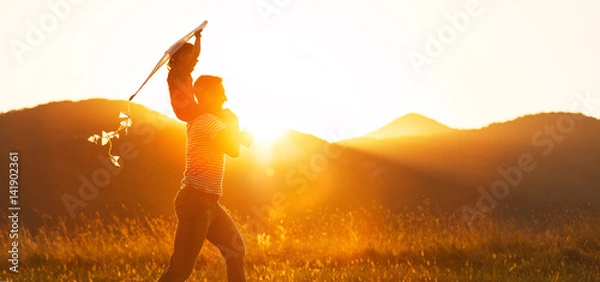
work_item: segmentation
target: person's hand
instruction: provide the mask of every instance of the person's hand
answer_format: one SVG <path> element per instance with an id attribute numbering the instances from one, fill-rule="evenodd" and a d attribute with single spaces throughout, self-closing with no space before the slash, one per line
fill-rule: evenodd
<path id="1" fill-rule="evenodd" d="M 199 57 L 201 49 L 201 34 L 202 30 L 199 30 L 194 32 L 195 39 L 193 53 L 192 51 L 192 55 L 196 60 L 196 64 L 197 62 L 197 58 Z"/>

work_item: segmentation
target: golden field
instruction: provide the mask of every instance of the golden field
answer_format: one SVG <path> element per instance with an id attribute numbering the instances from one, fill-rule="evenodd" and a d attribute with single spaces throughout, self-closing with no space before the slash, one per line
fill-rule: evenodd
<path id="1" fill-rule="evenodd" d="M 249 219 L 233 215 L 244 235 L 247 248 L 247 272 L 249 281 L 600 281 L 600 217 L 583 211 L 565 210 L 541 217 L 516 218 L 506 215 L 481 219 L 470 230 L 461 216 L 436 212 L 427 207 L 393 214 L 379 207 L 351 211 L 308 211 L 301 217 L 291 218 L 281 215 L 260 233 L 250 229 L 247 223 Z M 105 218 L 97 215 L 80 218 L 75 225 L 72 220 L 47 218 L 49 224 L 34 232 L 26 229 L 20 232 L 20 258 L 19 274 L 13 276 L 5 267 L 2 271 L 2 278 L 7 277 L 11 281 L 154 281 L 159 277 L 169 258 L 172 247 L 175 224 L 174 218 Z M 190 281 L 226 281 L 224 263 L 214 245 L 206 244 L 202 251 Z M 2 245 L 8 246 L 8 237 L 4 235 Z"/>

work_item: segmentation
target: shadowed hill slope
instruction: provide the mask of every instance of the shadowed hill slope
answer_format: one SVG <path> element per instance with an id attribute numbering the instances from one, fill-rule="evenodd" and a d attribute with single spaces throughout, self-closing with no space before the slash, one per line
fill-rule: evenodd
<path id="1" fill-rule="evenodd" d="M 396 181 L 388 181 L 385 185 L 396 185 L 403 182 L 408 187 L 415 186 L 418 191 L 444 205 L 455 207 L 460 204 L 474 205 L 482 194 L 476 189 L 481 186 L 489 192 L 496 181 L 513 182 L 505 199 L 498 201 L 500 204 L 515 205 L 524 209 L 571 203 L 584 205 L 597 204 L 600 194 L 600 121 L 583 115 L 563 113 L 546 113 L 521 117 L 505 123 L 495 124 L 476 130 L 462 130 L 449 134 L 433 136 L 421 136 L 381 140 L 361 139 L 348 140 L 345 144 L 362 151 L 368 152 L 393 164 L 385 167 L 386 174 L 395 175 L 408 171 L 418 172 L 423 176 L 415 178 L 416 184 L 402 177 Z M 382 189 L 398 195 L 392 198 L 402 198 L 406 193 L 389 189 Z M 526 171 L 519 166 L 520 162 L 530 170 Z M 424 182 L 428 178 L 430 182 Z"/>
<path id="2" fill-rule="evenodd" d="M 557 113 L 549 113 L 522 117 L 511 121 L 476 130 L 453 130 L 444 134 L 409 136 L 381 139 L 359 138 L 331 144 L 313 136 L 290 131 L 271 144 L 254 144 L 251 149 L 243 149 L 241 157 L 228 160 L 224 183 L 225 195 L 222 201 L 226 207 L 266 225 L 277 217 L 300 215 L 316 207 L 354 208 L 381 205 L 395 211 L 420 205 L 426 197 L 435 205 L 447 211 L 457 211 L 464 205 L 474 207 L 482 194 L 477 187 L 482 187 L 490 195 L 493 183 L 500 181 L 510 183 L 505 196 L 497 200 L 497 206 L 520 210 L 553 208 L 561 205 L 598 206 L 600 202 L 600 124 L 598 120 L 580 115 Z M 6 155 L 10 151 L 19 152 L 19 199 L 25 224 L 35 225 L 42 220 L 42 215 L 76 217 L 81 213 L 117 214 L 123 216 L 142 214 L 173 216 L 172 200 L 179 187 L 184 168 L 185 125 L 139 105 L 132 104 L 133 125 L 128 135 L 115 140 L 114 154 L 122 156 L 122 168 L 116 168 L 107 161 L 107 148 L 87 142 L 87 138 L 94 133 L 117 129 L 119 112 L 127 108 L 126 102 L 94 99 L 80 102 L 57 102 L 0 115 L 0 146 Z M 531 169 L 515 173 L 520 163 Z M 7 170 L 0 170 L 0 178 L 8 179 Z M 8 190 L 1 190 L 0 197 L 8 198 Z"/>

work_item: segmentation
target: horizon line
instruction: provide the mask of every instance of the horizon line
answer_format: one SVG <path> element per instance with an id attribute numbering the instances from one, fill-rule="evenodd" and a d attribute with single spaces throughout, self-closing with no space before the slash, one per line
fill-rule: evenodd
<path id="1" fill-rule="evenodd" d="M 449 126 L 446 124 L 419 112 L 407 112 L 396 117 L 387 122 L 376 127 L 372 130 L 366 133 L 352 137 L 344 138 L 334 141 L 327 140 L 326 138 L 322 138 L 312 133 L 308 133 L 302 130 L 291 128 L 284 128 L 284 131 L 295 131 L 304 134 L 310 135 L 329 142 L 337 142 L 343 140 L 362 137 L 367 135 L 372 132 L 376 131 L 396 121 L 411 115 L 416 115 L 433 121 L 452 130 L 464 131 L 473 130 L 480 130 L 496 124 L 502 124 L 517 120 L 517 119 L 524 118 L 528 116 L 533 116 L 547 114 L 564 114 L 581 115 L 598 120 L 600 120 L 600 118 L 598 117 L 587 115 L 582 112 L 574 112 L 560 111 L 547 111 L 526 113 L 515 117 L 504 120 L 499 120 L 490 122 L 482 126 L 476 127 L 459 127 Z M 183 123 L 173 116 L 168 115 L 153 109 L 143 104 L 127 100 L 129 99 L 105 98 L 89 98 L 74 100 L 56 100 L 38 104 L 31 106 L 25 106 L 21 108 L 14 108 L 0 113 L 0 116 L 13 112 L 32 110 L 36 108 L 49 105 L 55 103 L 59 103 L 70 102 L 75 103 L 92 101 L 97 100 L 130 102 L 133 104 L 144 107 L 148 110 L 156 112 L 165 116 L 166 117 L 175 121 Z"/>

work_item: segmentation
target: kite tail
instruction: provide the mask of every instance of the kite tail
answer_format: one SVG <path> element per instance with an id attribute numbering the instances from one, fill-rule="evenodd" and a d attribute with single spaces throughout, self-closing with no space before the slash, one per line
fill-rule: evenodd
<path id="1" fill-rule="evenodd" d="M 193 36 L 195 32 L 203 30 L 207 23 L 205 20 L 203 23 L 178 41 L 168 49 L 142 84 L 133 95 L 130 96 L 127 103 L 127 112 L 120 112 L 119 116 L 120 120 L 120 125 L 117 130 L 108 132 L 102 131 L 102 134 L 94 134 L 87 139 L 89 142 L 102 145 L 102 146 L 109 145 L 108 154 L 113 165 L 120 167 L 119 161 L 120 157 L 112 154 L 113 144 L 112 138 L 120 138 L 120 132 L 124 130 L 124 135 L 127 135 L 129 127 L 132 125 L 131 114 L 131 106 L 133 98 L 137 95 L 154 74 L 170 59 L 171 55 L 181 47 L 181 45 L 188 41 Z"/>

